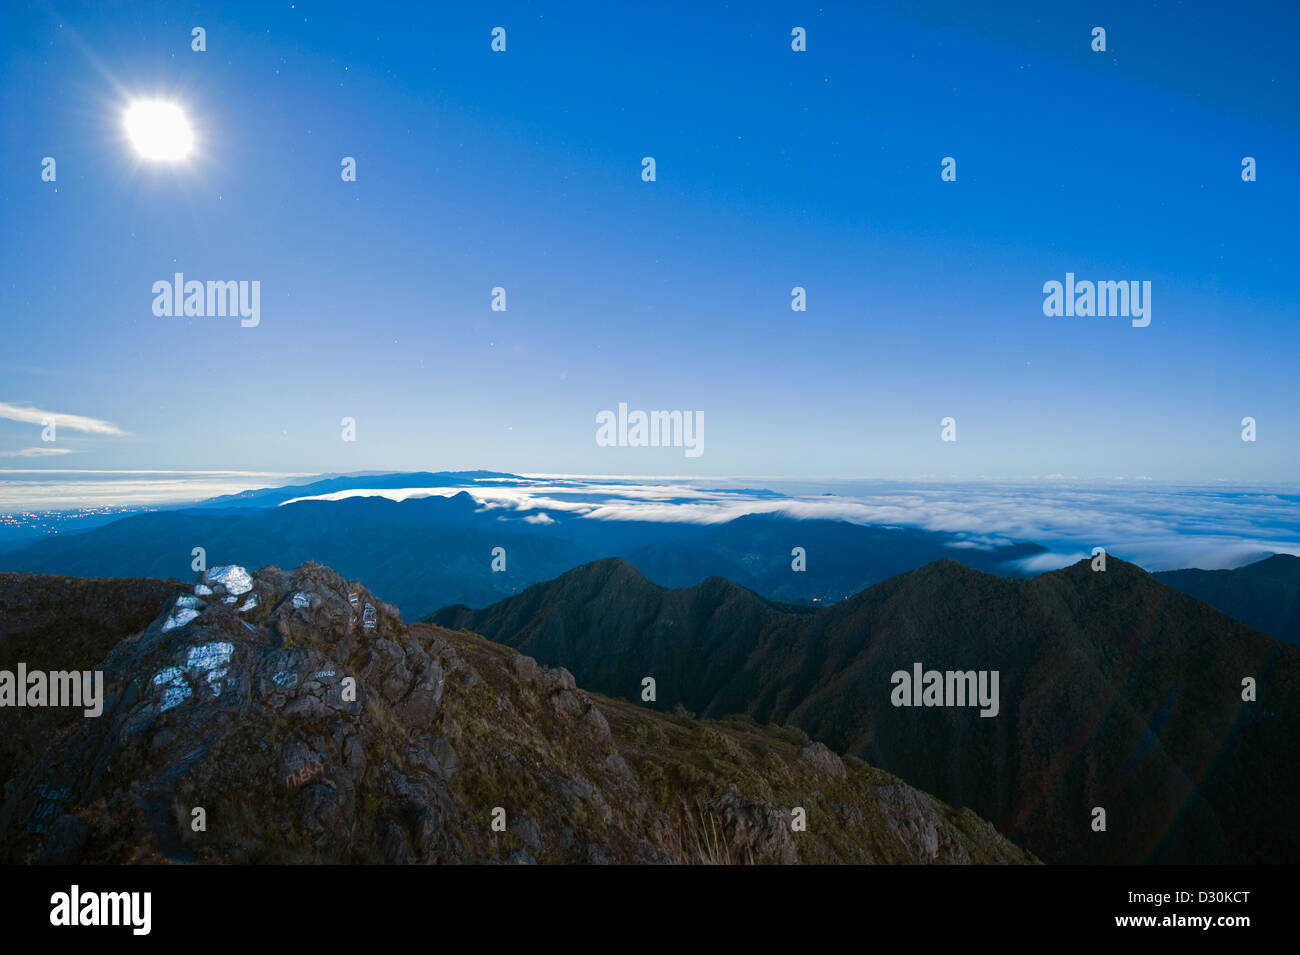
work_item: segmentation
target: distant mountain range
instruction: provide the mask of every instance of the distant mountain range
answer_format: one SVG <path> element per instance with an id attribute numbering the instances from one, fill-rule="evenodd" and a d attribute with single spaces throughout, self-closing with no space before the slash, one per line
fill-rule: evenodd
<path id="1" fill-rule="evenodd" d="M 1232 570 L 1212 570 L 1188 569 L 1155 573 L 1155 577 L 1167 585 L 1216 607 L 1231 616 L 1262 631 L 1292 644 L 1300 645 L 1300 558 L 1287 554 L 1275 554 L 1266 559 Z"/>
<path id="2" fill-rule="evenodd" d="M 420 617 L 450 603 L 485 605 L 590 561 L 617 555 L 632 560 L 656 581 L 668 586 L 684 586 L 721 574 L 772 598 L 797 602 L 834 602 L 888 577 L 949 555 L 977 568 L 1019 574 L 1015 561 L 1044 550 L 1032 542 L 981 549 L 965 546 L 961 535 L 824 520 L 801 520 L 773 515 L 749 515 L 719 524 L 592 519 L 564 513 L 481 506 L 467 493 L 395 501 L 375 496 L 274 505 L 309 488 L 333 486 L 334 479 L 317 485 L 238 496 L 241 507 L 209 506 L 137 514 L 79 534 L 52 537 L 0 553 L 0 570 L 76 576 L 190 577 L 193 548 L 204 547 L 208 564 L 295 566 L 309 559 L 325 563 L 354 578 L 367 580 L 410 617 Z M 451 481 L 442 475 L 403 475 L 387 479 L 391 487 L 413 479 Z M 807 571 L 792 570 L 795 547 L 804 548 Z M 505 571 L 493 572 L 493 550 L 504 547 Z"/>
<path id="3" fill-rule="evenodd" d="M 713 524 L 642 520 L 603 520 L 566 511 L 479 501 L 466 492 L 395 501 L 379 496 L 285 502 L 354 490 L 447 489 L 472 485 L 529 489 L 530 479 L 502 472 L 470 471 L 330 475 L 305 484 L 250 490 L 183 507 L 136 514 L 85 530 L 0 547 L 0 570 L 76 576 L 190 577 L 194 547 L 204 547 L 208 563 L 291 566 L 315 559 L 372 584 L 409 617 L 418 618 L 450 603 L 483 607 L 586 563 L 610 557 L 626 558 L 657 584 L 678 589 L 717 575 L 772 600 L 805 605 L 832 604 L 888 578 L 944 558 L 1008 577 L 1027 577 L 1022 561 L 1045 552 L 1043 545 L 1025 540 L 993 547 L 960 534 L 756 513 Z M 1300 645 L 1300 558 L 1278 555 L 1232 571 L 1179 570 L 1157 573 L 1160 580 L 1280 639 Z M 770 490 L 739 488 L 716 492 L 753 500 L 783 498 Z M 493 571 L 495 548 L 504 548 L 504 571 Z M 802 548 L 804 570 L 794 570 L 795 548 Z"/>
<path id="4" fill-rule="evenodd" d="M 645 677 L 656 680 L 658 708 L 680 705 L 709 717 L 742 712 L 761 722 L 793 723 L 837 750 L 860 757 L 955 805 L 966 805 L 1045 860 L 1059 862 L 1291 862 L 1300 855 L 1300 830 L 1294 809 L 1300 774 L 1293 751 L 1300 732 L 1300 649 L 1281 643 L 1166 585 L 1137 567 L 1112 557 L 1105 572 L 1094 572 L 1087 561 L 1033 579 L 1011 580 L 943 560 L 886 581 L 826 610 L 779 605 L 727 580 L 714 578 L 692 587 L 670 591 L 650 582 L 625 560 L 606 560 L 586 565 L 483 610 L 450 606 L 431 617 L 439 626 L 469 629 L 574 673 L 581 682 L 609 695 L 639 700 Z M 997 716 L 985 718 L 973 707 L 900 707 L 892 704 L 893 674 L 919 665 L 941 671 L 998 671 L 1000 698 Z M 1243 678 L 1256 680 L 1256 702 L 1243 702 Z M 1093 831 L 1094 808 L 1105 809 L 1106 831 Z"/>
<path id="5" fill-rule="evenodd" d="M 223 508 L 274 507 L 296 498 L 318 496 L 356 489 L 387 490 L 410 488 L 439 488 L 458 487 L 477 480 L 496 480 L 519 481 L 519 476 L 502 472 L 475 470 L 455 472 L 380 472 L 322 476 L 318 479 L 307 483 L 255 489 L 210 498 L 193 506 L 202 509 Z"/>

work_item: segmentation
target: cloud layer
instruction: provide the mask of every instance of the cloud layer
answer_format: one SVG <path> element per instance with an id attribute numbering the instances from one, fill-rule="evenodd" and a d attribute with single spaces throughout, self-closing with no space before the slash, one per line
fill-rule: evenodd
<path id="1" fill-rule="evenodd" d="M 81 415 L 53 412 L 31 407 L 21 407 L 12 404 L 0 402 L 0 418 L 22 423 L 41 425 L 47 419 L 54 420 L 58 428 L 93 434 L 120 436 L 128 433 L 109 422 Z"/>
<path id="2" fill-rule="evenodd" d="M 749 514 L 775 514 L 797 519 L 842 520 L 862 524 L 911 527 L 964 534 L 961 546 L 993 546 L 1014 541 L 1034 541 L 1049 549 L 1024 563 L 1026 570 L 1042 571 L 1068 565 L 1090 554 L 1095 545 L 1153 571 L 1192 566 L 1211 568 L 1235 567 L 1271 552 L 1300 553 L 1300 488 L 1173 486 L 1118 481 L 1077 483 L 1057 481 L 933 483 L 857 482 L 767 482 L 766 490 L 738 489 L 719 482 L 632 481 L 614 478 L 536 476 L 519 480 L 478 480 L 453 488 L 356 489 L 316 497 L 334 501 L 353 496 L 381 496 L 396 500 L 469 492 L 485 508 L 510 512 L 564 514 L 595 520 L 638 520 L 706 524 L 719 523 Z"/>
<path id="3" fill-rule="evenodd" d="M 14 451 L 0 451 L 0 457 L 11 457 L 30 458 L 52 456 L 58 456 L 73 453 L 72 449 L 62 448 L 40 447 L 32 447 Z"/>
<path id="4" fill-rule="evenodd" d="M 1152 482 L 1041 480 L 1002 482 L 795 481 L 786 479 L 697 481 L 683 479 L 533 475 L 526 477 L 471 480 L 455 487 L 348 490 L 312 499 L 335 500 L 357 496 L 382 496 L 395 501 L 468 492 L 483 510 L 542 529 L 564 519 L 716 524 L 753 513 L 914 528 L 962 535 L 953 548 L 986 548 L 1017 541 L 1033 541 L 1048 550 L 1022 562 L 1023 569 L 1035 573 L 1074 563 L 1098 546 L 1150 570 L 1235 567 L 1276 551 L 1300 555 L 1300 488 L 1158 485 Z M 0 511 L 175 504 L 306 477 L 299 475 L 228 471 L 216 472 L 29 470 L 0 470 Z"/>

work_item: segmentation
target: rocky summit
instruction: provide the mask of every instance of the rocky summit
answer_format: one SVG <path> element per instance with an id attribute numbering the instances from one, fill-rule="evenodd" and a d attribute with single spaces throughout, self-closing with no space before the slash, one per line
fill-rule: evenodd
<path id="1" fill-rule="evenodd" d="M 173 581 L 83 580 L 35 575 L 0 575 L 0 669 L 17 664 L 103 672 L 103 715 L 54 708 L 8 711 L 0 833 L 3 862 L 635 863 L 1000 863 L 1037 861 L 967 809 L 955 809 L 854 757 L 842 758 L 793 727 L 759 725 L 745 716 L 706 721 L 582 691 L 566 668 L 553 669 L 475 634 L 404 622 L 394 607 L 326 567 L 309 563 L 294 570 L 213 567 L 193 586 Z"/>

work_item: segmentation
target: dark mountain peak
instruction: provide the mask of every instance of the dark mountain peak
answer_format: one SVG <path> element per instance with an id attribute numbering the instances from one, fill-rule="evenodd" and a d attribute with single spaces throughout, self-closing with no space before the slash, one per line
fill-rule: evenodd
<path id="1" fill-rule="evenodd" d="M 1285 553 L 1277 553 L 1258 561 L 1236 569 L 1242 575 L 1266 579 L 1300 581 L 1300 557 Z"/>
<path id="2" fill-rule="evenodd" d="M 954 558 L 945 557 L 928 563 L 913 570 L 897 575 L 891 579 L 901 584 L 914 584 L 920 582 L 949 580 L 960 581 L 1005 580 L 998 576 L 962 563 Z"/>
<path id="3" fill-rule="evenodd" d="M 589 593 L 601 592 L 625 603 L 640 599 L 665 599 L 669 594 L 689 604 L 720 604 L 729 600 L 738 599 L 768 608 L 779 609 L 777 605 L 748 589 L 722 576 L 711 576 L 693 585 L 681 588 L 670 588 L 659 585 L 648 578 L 632 563 L 625 558 L 615 557 L 598 560 L 576 567 L 550 582 L 536 585 L 528 591 L 559 594 L 570 592 L 576 588 Z M 509 604 L 513 598 L 508 598 L 501 604 Z"/>
<path id="4" fill-rule="evenodd" d="M 712 575 L 703 580 L 693 588 L 681 588 L 686 590 L 707 588 L 715 591 L 724 589 L 747 593 L 761 600 L 761 596 L 725 577 L 717 575 Z"/>
<path id="5" fill-rule="evenodd" d="M 495 631 L 488 618 L 497 621 L 496 627 L 514 626 L 548 608 L 563 608 L 564 613 L 577 612 L 584 608 L 650 602 L 657 600 L 664 589 L 648 580 L 629 562 L 622 558 L 607 558 L 575 567 L 552 580 L 535 584 L 484 609 L 476 610 L 464 604 L 446 606 L 423 618 L 426 622 L 453 629 L 469 630 L 490 636 Z"/>
<path id="6" fill-rule="evenodd" d="M 974 579 L 979 577 L 990 576 L 984 572 L 968 566 L 952 558 L 945 557 L 922 566 L 911 573 L 921 575 L 921 578 L 936 576 L 967 577 Z"/>
<path id="7" fill-rule="evenodd" d="M 1234 569 L 1207 570 L 1192 568 L 1160 572 L 1154 575 L 1163 584 L 1215 607 L 1234 618 L 1291 644 L 1300 644 L 1300 558 L 1289 554 L 1279 553 Z"/>
<path id="8" fill-rule="evenodd" d="M 610 557 L 587 563 L 567 572 L 563 576 L 599 575 L 617 572 L 631 571 L 640 574 L 629 560 L 621 557 Z"/>
<path id="9" fill-rule="evenodd" d="M 568 571 L 551 581 L 535 585 L 528 590 L 551 589 L 557 592 L 566 592 L 576 588 L 588 592 L 611 589 L 625 597 L 664 589 L 649 580 L 629 561 L 620 557 L 611 557 L 580 565 Z"/>
<path id="10" fill-rule="evenodd" d="M 951 558 L 944 558 L 895 576 L 865 589 L 828 609 L 827 614 L 831 620 L 857 615 L 863 607 L 887 600 L 920 605 L 958 592 L 1005 587 L 1012 583 L 1008 579 L 970 567 Z"/>
<path id="11" fill-rule="evenodd" d="M 1068 565 L 1020 582 L 1027 587 L 1052 587 L 1066 585 L 1075 588 L 1082 586 L 1108 587 L 1112 588 L 1121 583 L 1129 590 L 1163 589 L 1154 577 L 1138 565 L 1107 552 L 1104 571 L 1093 567 L 1093 557 L 1086 557 Z"/>

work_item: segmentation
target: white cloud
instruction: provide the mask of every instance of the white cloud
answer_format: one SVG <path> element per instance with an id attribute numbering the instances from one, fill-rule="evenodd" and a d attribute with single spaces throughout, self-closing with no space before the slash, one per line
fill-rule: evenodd
<path id="1" fill-rule="evenodd" d="M 0 468 L 0 513 L 45 509 L 62 510 L 97 507 L 149 507 L 161 504 L 193 502 L 208 497 L 234 493 L 267 484 L 266 478 L 275 479 L 277 483 L 309 475 L 265 472 L 211 471 L 199 472 L 135 470 L 128 471 L 59 469 L 16 469 Z"/>
<path id="2" fill-rule="evenodd" d="M 60 448 L 35 447 L 14 451 L 0 451 L 0 457 L 18 457 L 29 458 L 36 457 L 55 456 L 73 453 L 72 449 Z"/>
<path id="3" fill-rule="evenodd" d="M 0 417 L 17 422 L 39 425 L 46 419 L 53 419 L 59 428 L 87 433 L 121 436 L 128 433 L 109 422 L 81 415 L 57 413 L 35 408 L 26 408 L 6 403 L 0 402 Z"/>
<path id="4" fill-rule="evenodd" d="M 1013 563 L 1026 573 L 1037 574 L 1060 569 L 1064 567 L 1071 566 L 1080 560 L 1085 559 L 1090 555 L 1081 552 L 1068 554 L 1049 551 L 1013 562 Z"/>

